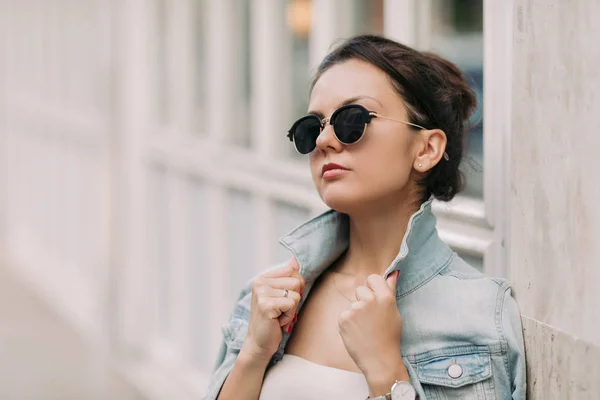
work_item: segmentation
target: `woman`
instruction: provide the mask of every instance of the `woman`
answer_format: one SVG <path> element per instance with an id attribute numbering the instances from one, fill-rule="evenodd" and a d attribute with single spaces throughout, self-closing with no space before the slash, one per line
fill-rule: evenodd
<path id="1" fill-rule="evenodd" d="M 375 36 L 360 36 L 346 41 L 326 57 L 317 70 L 311 90 L 308 114 L 292 125 L 288 135 L 299 152 L 309 156 L 312 176 L 319 195 L 332 210 L 302 225 L 280 241 L 295 254 L 292 263 L 269 270 L 252 281 L 241 295 L 234 312 L 224 331 L 224 342 L 207 399 L 396 399 L 525 399 L 525 358 L 519 311 L 506 282 L 485 277 L 458 257 L 437 235 L 431 200 L 450 201 L 462 187 L 462 176 L 458 169 L 462 156 L 466 122 L 476 107 L 476 97 L 455 65 L 435 55 L 420 52 L 390 40 Z"/>

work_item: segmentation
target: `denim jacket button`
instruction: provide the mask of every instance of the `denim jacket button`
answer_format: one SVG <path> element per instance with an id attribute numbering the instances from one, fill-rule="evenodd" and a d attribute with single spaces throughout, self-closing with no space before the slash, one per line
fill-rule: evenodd
<path id="1" fill-rule="evenodd" d="M 454 379 L 456 379 L 462 376 L 463 372 L 463 370 L 461 366 L 457 364 L 452 364 L 448 369 L 447 371 L 449 376 Z"/>

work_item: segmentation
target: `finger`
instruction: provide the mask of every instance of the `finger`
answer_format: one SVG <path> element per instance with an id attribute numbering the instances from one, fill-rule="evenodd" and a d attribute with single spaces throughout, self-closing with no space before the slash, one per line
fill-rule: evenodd
<path id="1" fill-rule="evenodd" d="M 386 280 L 389 287 L 393 292 L 395 295 L 396 291 L 396 288 L 398 279 L 400 272 L 399 270 L 396 270 L 389 275 Z"/>
<path id="2" fill-rule="evenodd" d="M 280 327 L 284 329 L 285 330 L 287 330 L 291 324 L 295 322 L 297 311 L 297 307 L 293 307 L 288 310 L 285 310 L 278 318 Z"/>
<path id="3" fill-rule="evenodd" d="M 355 290 L 355 295 L 357 300 L 360 301 L 365 301 L 365 302 L 374 300 L 375 297 L 373 291 L 366 286 L 362 285 L 359 285 Z"/>
<path id="4" fill-rule="evenodd" d="M 274 288 L 264 285 L 256 288 L 253 293 L 258 299 L 275 298 L 284 298 L 289 299 L 293 302 L 292 306 L 285 309 L 286 313 L 289 308 L 296 309 L 301 299 L 301 297 L 299 293 L 292 290 L 288 290 L 286 298 L 285 293 L 285 289 Z M 293 312 L 289 315 L 293 316 Z"/>
<path id="5" fill-rule="evenodd" d="M 280 327 L 286 331 L 288 330 L 290 325 L 294 322 L 295 311 L 292 309 L 282 314 L 278 317 Z"/>
<path id="6" fill-rule="evenodd" d="M 305 287 L 305 281 L 299 273 L 298 275 L 298 279 L 300 282 L 299 292 L 295 291 L 290 293 L 288 294 L 298 299 L 295 307 L 284 315 L 280 316 L 280 325 L 284 332 L 291 332 L 292 325 L 296 323 L 298 310 L 298 307 L 303 295 L 303 291 Z"/>
<path id="7" fill-rule="evenodd" d="M 294 312 L 290 311 L 281 315 L 279 318 L 279 324 L 281 328 L 285 331 L 289 331 L 290 327 L 295 323 L 296 319 L 296 312 Z"/>
<path id="8" fill-rule="evenodd" d="M 294 259 L 284 266 L 265 272 L 262 276 L 262 277 L 267 278 L 271 278 L 291 276 L 292 272 L 298 269 L 296 269 L 297 262 Z"/>
<path id="9" fill-rule="evenodd" d="M 353 310 L 357 311 L 365 309 L 366 303 L 362 301 L 357 301 L 359 302 L 354 302 L 352 303 L 350 308 Z"/>
<path id="10" fill-rule="evenodd" d="M 390 287 L 388 283 L 381 275 L 373 274 L 368 276 L 366 282 L 368 286 L 374 293 L 377 298 L 381 298 L 390 295 Z M 391 275 L 395 275 L 394 271 Z"/>
<path id="11" fill-rule="evenodd" d="M 341 334 L 345 326 L 351 321 L 354 314 L 353 310 L 349 309 L 341 312 L 338 317 L 338 329 Z"/>
<path id="12" fill-rule="evenodd" d="M 295 278 L 299 280 L 301 285 L 300 291 L 301 293 L 304 289 L 306 285 L 305 279 L 304 278 L 298 271 L 294 271 L 291 276 L 291 277 Z"/>
<path id="13" fill-rule="evenodd" d="M 298 317 L 298 312 L 297 307 L 294 311 L 294 314 L 292 319 L 283 325 L 280 325 L 283 330 L 289 332 L 290 332 L 292 327 L 296 324 Z"/>
<path id="14" fill-rule="evenodd" d="M 286 289 L 291 291 L 295 291 L 299 293 L 302 291 L 304 284 L 298 278 L 294 277 L 282 277 L 278 278 L 265 278 L 263 281 L 264 284 L 269 287 L 279 289 Z"/>
<path id="15" fill-rule="evenodd" d="M 294 306 L 297 306 L 301 298 L 299 293 L 293 290 L 288 289 L 287 297 L 285 297 L 285 290 L 287 289 L 269 287 L 270 286 L 264 286 L 258 290 L 259 296 L 277 298 L 289 298 L 294 302 Z"/>
<path id="16" fill-rule="evenodd" d="M 290 300 L 290 302 L 285 302 L 286 306 L 285 308 L 281 308 L 277 316 L 280 326 L 284 327 L 294 320 L 298 307 L 299 303 L 301 299 L 300 294 L 294 291 L 288 290 L 287 297 L 284 297 L 284 289 L 281 289 L 264 286 L 259 289 L 260 296 L 265 298 L 282 299 Z"/>
<path id="17" fill-rule="evenodd" d="M 300 299 L 300 295 L 295 292 L 289 292 L 287 297 L 293 300 L 293 306 L 288 309 L 282 311 L 284 311 L 279 317 L 280 326 L 285 327 L 290 323 L 294 322 L 295 316 L 296 316 Z"/>
<path id="18" fill-rule="evenodd" d="M 257 301 L 257 305 L 261 313 L 268 318 L 273 319 L 277 319 L 283 314 L 288 312 L 293 309 L 295 305 L 294 300 L 288 297 L 275 297 L 261 296 Z"/>
<path id="19" fill-rule="evenodd" d="M 299 297 L 295 307 L 287 312 L 286 312 L 279 317 L 280 325 L 282 329 L 286 332 L 291 332 L 292 325 L 296 323 L 297 319 L 297 310 L 300 299 L 301 300 L 306 283 L 299 271 L 300 267 L 298 262 L 294 257 L 287 265 L 291 265 L 293 270 L 290 277 L 295 278 L 299 281 L 300 285 L 298 288 L 293 289 L 299 293 Z"/>

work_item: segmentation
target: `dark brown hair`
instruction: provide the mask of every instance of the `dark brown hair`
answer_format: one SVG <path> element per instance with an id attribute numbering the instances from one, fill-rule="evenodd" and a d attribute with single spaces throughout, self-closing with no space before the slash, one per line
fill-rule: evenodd
<path id="1" fill-rule="evenodd" d="M 443 201 L 450 201 L 464 186 L 464 176 L 458 168 L 462 159 L 469 118 L 477 107 L 476 95 L 457 66 L 449 61 L 433 53 L 421 52 L 392 40 L 373 35 L 360 35 L 346 40 L 328 54 L 319 66 L 312 82 L 311 89 L 326 70 L 335 65 L 351 59 L 358 59 L 369 63 L 377 67 L 387 74 L 392 84 L 405 103 L 408 110 L 409 121 L 429 129 L 442 129 L 447 137 L 446 151 L 450 160 L 442 158 L 438 164 L 431 169 L 419 183 L 424 189 L 421 200 L 425 201 L 432 195 Z"/>

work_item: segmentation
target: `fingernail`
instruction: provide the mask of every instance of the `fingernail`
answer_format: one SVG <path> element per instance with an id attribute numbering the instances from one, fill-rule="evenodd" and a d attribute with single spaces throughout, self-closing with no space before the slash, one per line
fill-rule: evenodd
<path id="1" fill-rule="evenodd" d="M 297 313 L 295 313 L 292 323 L 293 321 L 294 325 L 297 321 Z"/>
<path id="2" fill-rule="evenodd" d="M 300 295 L 302 299 L 303 293 L 303 291 L 300 291 Z"/>
<path id="3" fill-rule="evenodd" d="M 291 323 L 288 328 L 288 331 L 286 332 L 291 333 L 293 326 Z"/>

